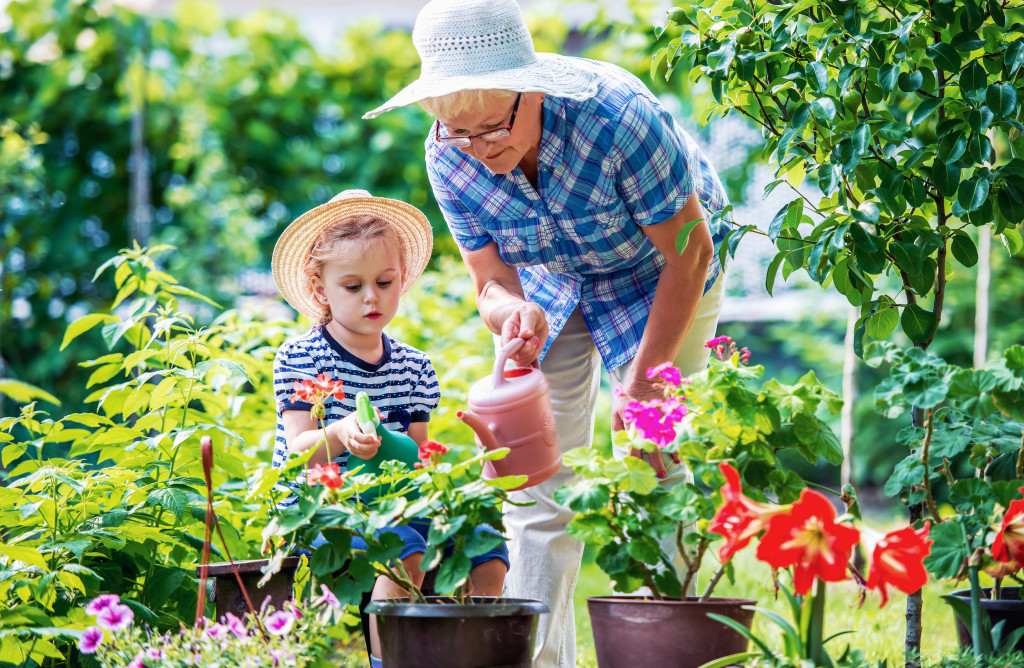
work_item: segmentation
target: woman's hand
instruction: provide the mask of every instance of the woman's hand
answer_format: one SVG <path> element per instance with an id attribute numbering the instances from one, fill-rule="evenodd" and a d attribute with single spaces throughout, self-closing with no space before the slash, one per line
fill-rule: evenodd
<path id="1" fill-rule="evenodd" d="M 357 413 L 352 413 L 347 416 L 330 424 L 328 429 L 341 445 L 352 454 L 362 459 L 370 459 L 376 454 L 381 444 L 380 437 L 376 434 L 363 434 L 359 426 Z"/>
<path id="2" fill-rule="evenodd" d="M 502 347 L 517 337 L 525 340 L 524 345 L 508 357 L 518 366 L 525 367 L 535 364 L 548 336 L 548 327 L 544 313 L 539 305 L 524 300 L 516 304 L 508 304 L 509 312 L 502 323 L 501 330 L 501 343 Z"/>
<path id="3" fill-rule="evenodd" d="M 622 411 L 625 405 L 633 401 L 644 402 L 656 399 L 663 399 L 664 395 L 662 389 L 653 387 L 655 381 L 651 380 L 633 378 L 620 392 L 613 392 L 612 431 L 620 431 L 626 428 L 622 415 Z M 632 449 L 629 455 L 642 459 L 646 459 L 654 469 L 659 479 L 666 477 L 666 470 L 661 450 L 657 448 L 649 453 L 638 449 Z M 671 457 L 676 464 L 681 463 L 678 454 L 672 452 Z"/>

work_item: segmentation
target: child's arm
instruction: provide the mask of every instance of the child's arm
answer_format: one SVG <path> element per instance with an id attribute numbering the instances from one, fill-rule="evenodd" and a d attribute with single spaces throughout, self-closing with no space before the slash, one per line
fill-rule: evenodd
<path id="1" fill-rule="evenodd" d="M 282 421 L 289 451 L 297 453 L 316 448 L 316 452 L 310 458 L 309 465 L 327 463 L 327 450 L 324 444 L 324 432 L 305 410 L 284 410 L 282 414 Z M 363 459 L 369 459 L 375 455 L 380 445 L 380 439 L 376 434 L 368 435 L 361 432 L 358 425 L 356 413 L 352 413 L 344 418 L 328 424 L 326 428 L 328 442 L 332 456 L 336 456 L 346 450 Z"/>
<path id="2" fill-rule="evenodd" d="M 428 439 L 428 422 L 414 422 L 409 425 L 407 435 L 415 441 L 419 445 Z"/>

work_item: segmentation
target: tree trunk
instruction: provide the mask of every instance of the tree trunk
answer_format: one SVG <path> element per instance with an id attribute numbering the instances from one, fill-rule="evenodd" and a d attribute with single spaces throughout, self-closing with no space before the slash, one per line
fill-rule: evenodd
<path id="1" fill-rule="evenodd" d="M 852 305 L 848 307 L 847 328 L 844 343 L 844 358 L 842 382 L 842 394 L 844 403 L 841 413 L 840 435 L 842 452 L 844 457 L 841 467 L 840 487 L 853 483 L 853 457 L 854 453 L 853 442 L 854 427 L 853 423 L 854 405 L 857 398 L 857 358 L 854 348 L 856 325 L 859 315 L 859 309 Z"/>
<path id="2" fill-rule="evenodd" d="M 129 162 L 129 237 L 141 246 L 149 245 L 152 229 L 152 220 L 150 194 L 150 166 L 149 154 L 145 144 L 146 86 L 146 76 L 145 71 L 149 55 L 149 44 L 148 23 L 145 18 L 139 18 L 137 24 L 138 51 L 135 56 L 144 72 L 136 79 L 140 89 L 128 93 L 132 103 L 131 130 L 131 152 Z"/>

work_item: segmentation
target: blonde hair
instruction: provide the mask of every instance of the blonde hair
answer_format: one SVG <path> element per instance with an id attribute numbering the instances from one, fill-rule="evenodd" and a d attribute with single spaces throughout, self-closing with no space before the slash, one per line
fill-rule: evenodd
<path id="1" fill-rule="evenodd" d="M 516 96 L 517 92 L 501 89 L 473 89 L 471 90 L 458 91 L 437 97 L 427 98 L 418 102 L 423 109 L 436 118 L 440 116 L 451 117 L 467 111 L 474 111 L 486 109 L 493 103 L 507 101 Z"/>
<path id="2" fill-rule="evenodd" d="M 374 242 L 392 243 L 401 248 L 401 238 L 394 226 L 382 218 L 368 214 L 341 218 L 327 225 L 320 233 L 312 245 L 304 267 L 307 278 L 309 290 L 315 294 L 316 278 L 322 278 L 322 269 L 325 263 L 337 255 L 341 246 L 346 243 L 361 242 L 365 243 Z M 332 320 L 330 305 L 315 301 L 320 311 L 319 324 L 326 325 Z M 405 255 L 399 251 L 401 270 L 404 274 Z"/>

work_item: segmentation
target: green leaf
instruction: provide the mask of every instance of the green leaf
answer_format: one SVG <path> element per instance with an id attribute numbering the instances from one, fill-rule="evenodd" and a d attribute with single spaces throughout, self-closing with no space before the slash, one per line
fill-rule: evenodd
<path id="1" fill-rule="evenodd" d="M 944 102 L 944 98 L 927 98 L 918 105 L 915 109 L 912 118 L 912 126 L 917 127 L 936 109 Z"/>
<path id="2" fill-rule="evenodd" d="M 961 527 L 956 521 L 949 521 L 933 525 L 930 530 L 930 537 L 933 542 L 930 555 L 924 559 L 926 569 L 938 579 L 950 579 L 958 576 L 970 553 L 964 539 Z"/>
<path id="3" fill-rule="evenodd" d="M 926 46 L 926 52 L 933 61 L 937 67 L 947 72 L 956 73 L 961 69 L 962 61 L 960 56 L 956 49 L 950 45 L 942 42 Z"/>
<path id="4" fill-rule="evenodd" d="M 18 404 L 27 404 L 37 399 L 41 399 L 57 406 L 61 406 L 61 402 L 51 394 L 42 389 L 30 384 L 15 380 L 7 379 L 0 379 L 0 395 L 4 395 L 9 397 Z"/>
<path id="5" fill-rule="evenodd" d="M 614 536 L 607 519 L 596 514 L 578 515 L 567 525 L 567 532 L 573 538 L 581 542 L 597 545 L 604 545 L 609 543 L 613 540 Z"/>
<path id="6" fill-rule="evenodd" d="M 1016 40 L 1009 45 L 1003 55 L 1004 67 L 1009 77 L 1012 77 L 1024 62 L 1024 41 L 1020 40 Z"/>
<path id="7" fill-rule="evenodd" d="M 877 81 L 884 91 L 890 92 L 896 88 L 900 73 L 900 66 L 897 64 L 884 64 L 878 69 Z"/>
<path id="8" fill-rule="evenodd" d="M 967 150 L 967 137 L 961 132 L 953 132 L 945 135 L 939 140 L 938 151 L 939 160 L 943 162 L 952 162 L 958 159 Z"/>
<path id="9" fill-rule="evenodd" d="M 690 234 L 694 227 L 703 222 L 703 219 L 695 219 L 687 223 L 682 227 L 677 235 L 676 244 L 677 252 L 682 255 L 688 244 Z"/>
<path id="10" fill-rule="evenodd" d="M 903 330 L 911 340 L 917 343 L 923 343 L 927 341 L 933 336 L 936 326 L 936 320 L 933 312 L 924 309 L 916 304 L 908 304 L 903 310 L 901 317 L 901 323 Z"/>
<path id="11" fill-rule="evenodd" d="M 828 124 L 833 120 L 836 114 L 836 105 L 832 99 L 826 97 L 818 99 L 812 101 L 810 105 L 813 116 L 820 122 Z"/>
<path id="12" fill-rule="evenodd" d="M 989 190 L 989 182 L 987 178 L 979 176 L 975 176 L 959 184 L 957 195 L 957 202 L 968 212 L 976 210 L 984 204 L 988 196 Z"/>
<path id="13" fill-rule="evenodd" d="M 146 506 L 159 506 L 173 513 L 180 521 L 188 505 L 188 494 L 182 490 L 177 488 L 166 487 L 151 491 L 148 495 L 146 501 Z"/>
<path id="14" fill-rule="evenodd" d="M 610 462 L 606 468 L 606 472 L 610 479 L 618 483 L 624 491 L 645 494 L 649 493 L 658 486 L 658 479 L 652 466 L 647 462 L 636 457 L 629 456 L 621 460 Z"/>
<path id="15" fill-rule="evenodd" d="M 987 74 L 983 67 L 976 61 L 972 61 L 963 70 L 958 80 L 958 86 L 962 91 L 967 92 L 984 89 L 987 84 Z"/>
<path id="16" fill-rule="evenodd" d="M 805 67 L 805 76 L 813 91 L 820 94 L 826 91 L 828 84 L 828 75 L 826 67 L 821 62 L 812 61 Z"/>
<path id="17" fill-rule="evenodd" d="M 1002 84 L 996 84 L 994 83 L 986 88 L 986 104 L 991 111 L 997 115 L 1003 117 L 1010 117 L 1014 115 L 1017 103 L 1017 97 L 1016 90 L 1013 85 L 1008 83 Z"/>
<path id="18" fill-rule="evenodd" d="M 47 572 L 47 566 L 41 554 L 36 548 L 0 542 L 0 555 L 5 555 L 14 560 L 23 562 L 32 566 L 35 566 Z"/>
<path id="19" fill-rule="evenodd" d="M 994 114 L 987 106 L 983 106 L 977 109 L 972 109 L 968 114 L 968 124 L 972 131 L 976 133 L 982 133 L 989 127 L 994 119 Z"/>
<path id="20" fill-rule="evenodd" d="M 920 70 L 912 70 L 914 71 L 899 74 L 898 81 L 899 88 L 905 92 L 913 92 L 918 90 L 921 88 L 924 79 L 923 74 Z"/>
<path id="21" fill-rule="evenodd" d="M 975 243 L 968 233 L 962 230 L 958 230 L 951 240 L 951 250 L 954 258 L 963 265 L 967 267 L 972 267 L 978 262 L 978 252 Z"/>
<path id="22" fill-rule="evenodd" d="M 610 495 L 608 487 L 596 480 L 588 479 L 582 479 L 557 489 L 554 497 L 557 502 L 566 506 L 576 512 L 585 512 L 603 509 L 610 502 Z"/>
<path id="23" fill-rule="evenodd" d="M 435 582 L 435 590 L 440 594 L 451 594 L 463 584 L 469 576 L 472 565 L 470 558 L 464 553 L 460 551 L 456 551 L 442 561 Z"/>
<path id="24" fill-rule="evenodd" d="M 655 538 L 649 535 L 637 536 L 630 540 L 627 546 L 627 553 L 633 558 L 643 563 L 651 565 L 655 565 L 660 562 L 661 550 L 659 543 Z"/>
<path id="25" fill-rule="evenodd" d="M 932 166 L 932 180 L 939 192 L 948 198 L 951 198 L 956 195 L 959 184 L 961 171 L 960 167 L 953 163 L 946 163 L 936 160 Z"/>
<path id="26" fill-rule="evenodd" d="M 892 334 L 899 322 L 898 308 L 890 306 L 882 309 L 871 315 L 867 321 L 866 327 L 868 335 L 875 339 L 884 339 Z"/>
<path id="27" fill-rule="evenodd" d="M 67 327 L 62 343 L 59 350 L 64 350 L 71 341 L 90 329 L 99 324 L 112 321 L 116 319 L 114 316 L 104 313 L 91 313 L 77 319 Z"/>

